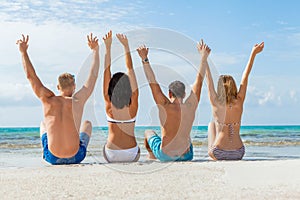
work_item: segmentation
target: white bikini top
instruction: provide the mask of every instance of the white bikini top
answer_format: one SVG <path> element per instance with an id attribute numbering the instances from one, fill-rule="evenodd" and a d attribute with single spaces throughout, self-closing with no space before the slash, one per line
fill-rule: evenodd
<path id="1" fill-rule="evenodd" d="M 107 122 L 114 123 L 134 123 L 136 120 L 136 115 L 134 118 L 127 120 L 117 120 L 113 119 L 106 114 Z"/>

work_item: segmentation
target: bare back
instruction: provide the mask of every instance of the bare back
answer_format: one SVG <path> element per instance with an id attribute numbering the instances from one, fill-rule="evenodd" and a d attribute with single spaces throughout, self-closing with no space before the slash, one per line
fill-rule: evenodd
<path id="1" fill-rule="evenodd" d="M 73 101 L 72 97 L 53 96 L 44 100 L 42 100 L 44 113 L 44 121 L 47 133 L 49 150 L 56 156 L 61 158 L 74 156 L 77 152 L 79 147 L 79 133 L 80 125 L 83 109 L 84 104 L 80 104 L 79 102 Z M 75 115 L 72 114 L 75 113 Z"/>
<path id="2" fill-rule="evenodd" d="M 241 118 L 243 110 L 243 104 L 245 100 L 248 82 L 248 78 L 252 68 L 256 54 L 260 53 L 264 47 L 264 42 L 259 44 L 255 44 L 251 52 L 249 60 L 243 74 L 239 89 L 237 93 L 236 99 L 232 102 L 225 105 L 221 105 L 217 100 L 217 94 L 214 86 L 213 79 L 209 67 L 208 67 L 206 71 L 206 75 L 208 87 L 208 91 L 210 100 L 212 106 L 215 128 L 216 126 L 216 138 L 212 144 L 209 141 L 209 146 L 212 145 L 216 146 L 221 149 L 228 150 L 235 150 L 241 148 L 243 144 L 240 135 L 240 128 Z M 234 82 L 232 78 L 228 80 L 224 80 L 222 81 Z M 228 84 L 233 86 L 234 84 Z"/>
<path id="3" fill-rule="evenodd" d="M 231 150 L 238 149 L 243 145 L 242 141 L 240 137 L 240 126 L 241 118 L 243 110 L 243 100 L 239 98 L 235 100 L 234 101 L 234 102 L 228 105 L 222 105 L 218 103 L 216 103 L 212 106 L 214 121 L 216 128 L 217 137 L 215 142 L 214 145 L 222 149 Z"/>
<path id="4" fill-rule="evenodd" d="M 169 99 L 164 95 L 156 79 L 148 58 L 148 53 L 149 49 L 145 46 L 140 46 L 137 50 L 142 60 L 144 71 L 150 87 L 155 102 L 158 107 L 161 127 L 162 141 L 161 147 L 165 154 L 172 156 L 180 156 L 186 153 L 189 149 L 191 142 L 190 134 L 195 117 L 195 113 L 199 103 L 204 74 L 206 69 L 208 66 L 207 58 L 210 52 L 210 48 L 202 41 L 197 45 L 198 50 L 201 55 L 201 60 L 198 72 L 197 72 L 195 81 L 191 89 L 191 93 L 183 103 L 183 100 L 186 94 L 184 84 L 179 81 L 172 82 L 173 86 L 169 86 Z"/>
<path id="5" fill-rule="evenodd" d="M 112 120 L 108 120 L 108 124 L 109 132 L 106 146 L 107 148 L 116 150 L 119 149 L 127 149 L 132 148 L 137 146 L 136 140 L 134 135 L 135 119 L 137 113 L 138 107 L 138 89 L 136 77 L 134 70 L 127 36 L 123 34 L 115 34 L 121 44 L 123 45 L 125 54 L 125 60 L 127 71 L 126 76 L 128 76 L 130 86 L 132 94 L 130 98 L 131 102 L 129 105 L 121 105 L 118 110 L 113 104 L 109 96 L 109 88 L 110 82 L 112 78 L 111 73 L 111 53 L 112 35 L 112 31 L 109 31 L 103 38 L 106 49 L 105 55 L 104 66 L 103 93 L 107 116 Z M 121 94 L 118 98 L 125 98 Z"/>
<path id="6" fill-rule="evenodd" d="M 84 104 L 92 93 L 98 76 L 99 68 L 99 50 L 98 39 L 91 34 L 88 37 L 88 44 L 93 52 L 93 58 L 90 71 L 88 78 L 80 90 L 72 96 L 75 89 L 75 85 L 74 82 L 70 83 L 65 89 L 59 85 L 58 88 L 60 90 L 61 96 L 56 96 L 52 91 L 45 87 L 37 75 L 27 53 L 29 37 L 22 35 L 22 39 L 18 40 L 17 43 L 22 56 L 22 60 L 23 66 L 26 76 L 29 81 L 34 92 L 41 101 L 43 106 L 44 116 L 44 120 L 41 127 L 41 134 L 47 133 L 48 143 L 48 147 L 52 154 L 61 158 L 68 158 L 74 156 L 78 151 L 80 142 L 79 141 L 79 132 L 83 110 Z"/>
<path id="7" fill-rule="evenodd" d="M 108 122 L 108 128 L 109 132 L 107 142 L 107 148 L 112 149 L 127 149 L 135 147 L 137 145 L 134 133 L 135 123 L 136 122 L 126 123 L 114 123 Z M 107 115 L 111 118 L 118 121 L 124 121 L 129 120 L 135 118 L 137 111 L 137 106 L 131 105 L 129 107 L 125 107 L 122 109 L 117 109 L 111 104 L 107 106 Z"/>
<path id="8" fill-rule="evenodd" d="M 171 156 L 176 156 L 181 155 L 189 149 L 191 141 L 190 137 L 190 133 L 195 116 L 195 110 L 190 106 L 185 103 L 181 104 L 177 103 L 169 103 L 163 106 L 159 105 L 159 116 L 161 125 L 162 135 L 162 148 L 165 153 Z"/>

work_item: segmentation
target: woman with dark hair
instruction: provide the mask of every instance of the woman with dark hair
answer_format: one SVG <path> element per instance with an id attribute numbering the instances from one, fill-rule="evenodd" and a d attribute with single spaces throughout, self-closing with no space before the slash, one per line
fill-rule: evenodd
<path id="1" fill-rule="evenodd" d="M 262 51 L 264 47 L 264 42 L 254 45 L 247 65 L 243 74 L 239 90 L 238 90 L 235 82 L 232 76 L 228 75 L 221 75 L 218 80 L 217 91 L 215 91 L 213 80 L 209 67 L 207 69 L 206 74 L 209 96 L 212 107 L 213 118 L 214 118 L 213 122 L 209 123 L 208 130 L 208 153 L 211 158 L 215 160 L 239 160 L 243 158 L 245 152 L 245 148 L 239 134 L 241 123 L 240 125 L 248 82 L 248 77 L 251 71 L 254 61 L 256 55 Z"/>
<path id="2" fill-rule="evenodd" d="M 112 31 L 109 31 L 103 38 L 106 47 L 104 73 L 103 91 L 109 132 L 107 142 L 103 149 L 104 158 L 109 162 L 133 162 L 138 161 L 140 154 L 140 150 L 137 144 L 136 139 L 134 134 L 135 120 L 138 108 L 138 90 L 136 78 L 132 63 L 130 51 L 127 37 L 122 34 L 116 34 L 116 36 L 124 48 L 126 65 L 128 74 L 120 72 L 116 73 L 111 77 L 111 55 Z"/>

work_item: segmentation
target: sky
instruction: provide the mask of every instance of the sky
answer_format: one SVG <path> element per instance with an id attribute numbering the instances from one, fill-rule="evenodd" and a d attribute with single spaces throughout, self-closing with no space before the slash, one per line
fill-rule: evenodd
<path id="1" fill-rule="evenodd" d="M 264 51 L 257 56 L 250 75 L 249 84 L 242 121 L 242 125 L 300 125 L 300 119 L 300 23 L 299 18 L 300 2 L 289 0 L 285 1 L 259 0 L 246 1 L 230 0 L 193 1 L 189 0 L 183 1 L 159 0 L 147 1 L 95 0 L 85 1 L 53 0 L 49 1 L 1 0 L 0 15 L 0 127 L 32 126 L 37 127 L 43 118 L 41 103 L 33 93 L 23 71 L 20 54 L 15 41 L 24 33 L 30 36 L 28 53 L 39 77 L 46 86 L 58 94 L 56 88 L 58 75 L 64 72 L 70 72 L 75 74 L 78 88 L 83 82 L 87 73 L 91 57 L 91 52 L 87 46 L 86 35 L 92 32 L 100 38 L 111 29 L 115 33 L 123 33 L 127 34 L 132 52 L 133 60 L 137 75 L 140 93 L 137 125 L 158 125 L 158 119 L 157 110 L 142 70 L 140 60 L 135 50 L 140 44 L 145 44 L 150 47 L 149 58 L 153 66 L 158 81 L 166 93 L 168 83 L 174 79 L 179 79 L 187 84 L 187 93 L 194 80 L 200 57 L 196 49 L 196 42 L 203 38 L 212 50 L 210 57 L 210 65 L 216 77 L 220 74 L 231 74 L 239 84 L 244 69 L 246 65 L 253 45 L 265 41 Z M 106 125 L 103 97 L 101 96 L 103 67 L 103 43 L 100 39 L 100 56 L 101 68 L 98 81 L 93 95 L 86 106 L 84 118 L 92 120 L 95 125 Z M 194 125 L 206 125 L 211 119 L 211 108 L 208 100 L 206 84 L 204 82 L 200 101 Z M 113 72 L 126 70 L 121 45 L 114 38 L 112 51 L 113 57 L 112 67 Z"/>

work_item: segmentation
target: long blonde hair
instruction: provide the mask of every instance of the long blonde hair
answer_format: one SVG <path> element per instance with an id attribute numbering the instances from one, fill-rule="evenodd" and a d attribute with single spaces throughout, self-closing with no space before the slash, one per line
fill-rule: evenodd
<path id="1" fill-rule="evenodd" d="M 228 75 L 221 75 L 219 78 L 218 82 L 217 91 L 217 101 L 218 99 L 219 103 L 226 104 L 224 103 L 229 104 L 233 102 L 233 100 L 237 99 L 237 89 L 236 84 L 232 76 Z"/>

